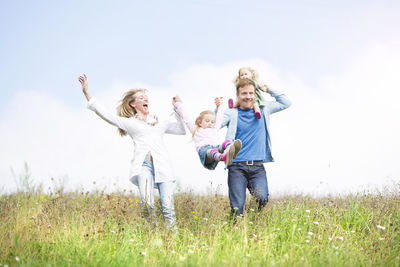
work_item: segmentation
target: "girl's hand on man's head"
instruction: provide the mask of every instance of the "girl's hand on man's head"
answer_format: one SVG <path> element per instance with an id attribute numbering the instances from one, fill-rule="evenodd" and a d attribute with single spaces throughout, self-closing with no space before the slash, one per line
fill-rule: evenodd
<path id="1" fill-rule="evenodd" d="M 260 84 L 259 87 L 262 91 L 267 93 L 269 90 L 269 88 L 267 84 Z"/>

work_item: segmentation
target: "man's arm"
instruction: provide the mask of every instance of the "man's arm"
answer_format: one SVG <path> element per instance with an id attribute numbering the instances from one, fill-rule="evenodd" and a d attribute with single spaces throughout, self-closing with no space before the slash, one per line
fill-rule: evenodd
<path id="1" fill-rule="evenodd" d="M 271 96 L 275 98 L 275 101 L 268 101 L 265 106 L 264 110 L 268 111 L 270 115 L 271 114 L 281 111 L 291 106 L 292 103 L 291 102 L 286 95 L 277 91 L 270 89 L 269 88 L 268 92 Z"/>

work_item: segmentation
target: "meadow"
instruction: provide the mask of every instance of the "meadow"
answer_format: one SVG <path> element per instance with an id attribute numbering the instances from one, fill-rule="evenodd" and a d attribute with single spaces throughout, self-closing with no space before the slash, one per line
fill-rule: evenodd
<path id="1" fill-rule="evenodd" d="M 261 213 L 256 210 L 254 200 L 247 201 L 245 216 L 237 218 L 235 225 L 229 216 L 229 199 L 225 196 L 211 192 L 206 195 L 181 192 L 175 195 L 175 206 L 179 229 L 171 232 L 164 227 L 159 205 L 157 207 L 157 224 L 152 223 L 141 217 L 141 210 L 138 196 L 125 192 L 107 194 L 103 192 L 65 192 L 61 190 L 46 194 L 37 190 L 33 192 L 17 192 L 0 196 L 0 266 L 400 266 L 400 189 L 388 192 L 317 198 L 306 196 L 286 196 L 271 198 L 267 206 Z"/>

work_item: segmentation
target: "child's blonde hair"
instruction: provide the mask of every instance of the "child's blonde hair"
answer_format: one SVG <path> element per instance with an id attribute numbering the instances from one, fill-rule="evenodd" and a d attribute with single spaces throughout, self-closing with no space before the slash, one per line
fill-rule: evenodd
<path id="1" fill-rule="evenodd" d="M 238 74 L 235 79 L 234 82 L 234 83 L 236 87 L 239 82 L 240 78 L 240 72 L 243 70 L 248 70 L 251 74 L 252 72 L 252 75 L 251 79 L 254 81 L 258 81 L 259 76 L 258 75 L 257 71 L 251 68 L 252 67 L 245 66 L 247 67 L 243 67 L 239 69 Z"/>
<path id="2" fill-rule="evenodd" d="M 209 110 L 204 110 L 206 111 L 201 112 L 199 116 L 196 118 L 195 123 L 196 127 L 194 131 L 193 132 L 192 136 L 194 136 L 196 132 L 197 132 L 200 127 L 201 129 L 201 123 L 205 115 L 213 115 L 215 118 L 215 113 L 213 111 Z"/>
<path id="3" fill-rule="evenodd" d="M 135 116 L 137 112 L 136 109 L 131 106 L 130 103 L 135 101 L 136 97 L 135 95 L 137 92 L 141 92 L 145 93 L 148 91 L 145 89 L 139 88 L 141 89 L 131 89 L 124 93 L 123 99 L 122 99 L 120 104 L 117 108 L 117 113 L 119 116 L 129 118 Z M 119 128 L 118 130 L 121 136 L 125 136 L 126 132 L 123 130 Z"/>

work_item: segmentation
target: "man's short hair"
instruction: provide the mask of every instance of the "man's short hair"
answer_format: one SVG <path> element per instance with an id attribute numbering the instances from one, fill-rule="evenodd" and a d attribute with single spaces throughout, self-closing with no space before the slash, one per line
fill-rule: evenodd
<path id="1" fill-rule="evenodd" d="M 236 86 L 236 91 L 238 95 L 239 91 L 239 88 L 242 88 L 246 86 L 251 85 L 254 87 L 254 91 L 256 87 L 256 85 L 254 81 L 250 79 L 245 78 L 243 79 L 239 79 L 239 80 Z"/>

